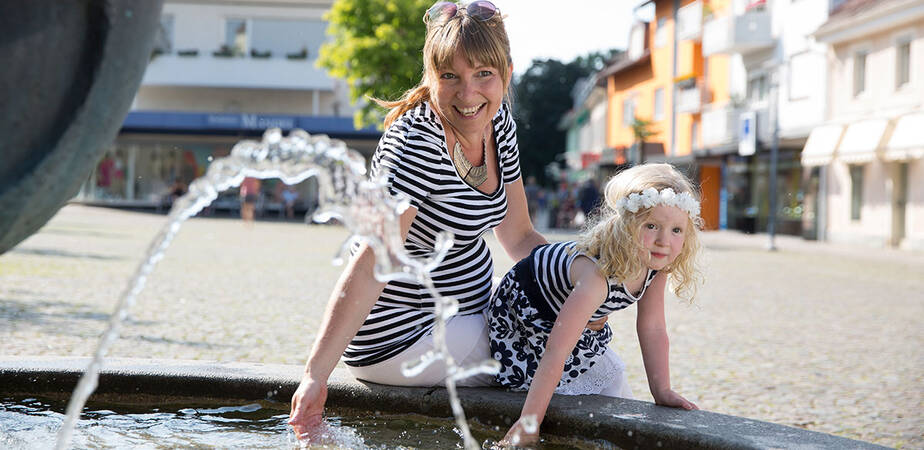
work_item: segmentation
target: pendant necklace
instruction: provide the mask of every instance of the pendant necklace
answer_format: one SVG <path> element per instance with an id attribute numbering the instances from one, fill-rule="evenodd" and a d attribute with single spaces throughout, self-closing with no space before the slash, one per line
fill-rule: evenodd
<path id="1" fill-rule="evenodd" d="M 475 189 L 487 180 L 486 151 L 486 143 L 487 135 L 484 135 L 483 142 L 483 163 L 479 166 L 473 166 L 471 162 L 464 156 L 461 144 L 457 138 L 453 150 L 453 161 L 464 182 Z"/>

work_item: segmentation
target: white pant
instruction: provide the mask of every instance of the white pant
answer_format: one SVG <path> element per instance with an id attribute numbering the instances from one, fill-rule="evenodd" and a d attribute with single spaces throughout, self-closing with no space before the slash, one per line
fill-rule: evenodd
<path id="1" fill-rule="evenodd" d="M 401 365 L 406 361 L 416 361 L 424 354 L 434 348 L 432 333 L 422 337 L 410 347 L 398 355 L 389 359 L 372 365 L 359 367 L 349 367 L 350 372 L 358 379 L 381 384 L 400 386 L 443 386 L 446 378 L 446 366 L 443 360 L 433 362 L 419 374 L 413 377 L 405 377 L 401 372 Z M 474 314 L 463 316 L 453 316 L 448 320 L 446 328 L 446 341 L 449 352 L 454 359 L 457 366 L 464 367 L 470 366 L 486 360 L 491 360 L 487 323 L 483 314 Z M 493 375 L 479 374 L 456 381 L 456 386 L 479 387 L 496 385 Z"/>

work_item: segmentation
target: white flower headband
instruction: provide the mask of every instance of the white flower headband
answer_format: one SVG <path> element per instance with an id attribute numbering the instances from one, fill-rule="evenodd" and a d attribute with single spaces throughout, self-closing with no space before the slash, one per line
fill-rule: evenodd
<path id="1" fill-rule="evenodd" d="M 658 205 L 673 206 L 687 212 L 691 219 L 696 219 L 700 213 L 700 204 L 690 193 L 686 192 L 676 194 L 672 188 L 666 188 L 659 191 L 651 186 L 640 193 L 633 193 L 616 201 L 614 205 L 616 209 L 624 209 L 634 213 L 638 212 L 640 208 L 650 208 Z"/>

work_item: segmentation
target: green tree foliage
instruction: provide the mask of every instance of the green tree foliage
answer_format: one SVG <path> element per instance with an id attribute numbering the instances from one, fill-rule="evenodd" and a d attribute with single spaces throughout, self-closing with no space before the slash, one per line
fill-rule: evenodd
<path id="1" fill-rule="evenodd" d="M 433 0 L 337 0 L 325 17 L 329 24 L 327 33 L 333 37 L 332 41 L 322 45 L 318 61 L 319 66 L 328 70 L 332 76 L 345 79 L 350 87 L 350 99 L 361 106 L 354 118 L 357 126 L 377 125 L 381 127 L 385 112 L 374 103 L 361 101 L 369 97 L 390 100 L 397 99 L 405 91 L 415 86 L 420 80 L 422 72 L 422 52 L 426 31 L 422 18 L 428 7 L 432 5 Z"/>
<path id="2" fill-rule="evenodd" d="M 556 60 L 534 60 L 529 68 L 515 80 L 514 109 L 518 132 L 521 168 L 525 176 L 536 176 L 541 184 L 547 185 L 554 180 L 548 180 L 545 169 L 547 165 L 555 161 L 557 156 L 565 151 L 566 131 L 557 128 L 562 116 L 573 107 L 572 90 L 578 80 L 602 69 L 605 65 L 616 53 L 613 51 L 606 54 L 597 52 L 577 58 L 567 64 Z"/>

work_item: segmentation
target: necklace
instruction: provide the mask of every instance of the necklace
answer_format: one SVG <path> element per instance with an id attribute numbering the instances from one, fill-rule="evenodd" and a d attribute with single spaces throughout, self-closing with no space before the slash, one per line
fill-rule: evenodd
<path id="1" fill-rule="evenodd" d="M 483 163 L 479 166 L 473 166 L 471 162 L 464 156 L 461 144 L 457 138 L 453 150 L 453 161 L 464 182 L 475 189 L 487 180 L 486 153 L 486 134 L 483 139 Z"/>

